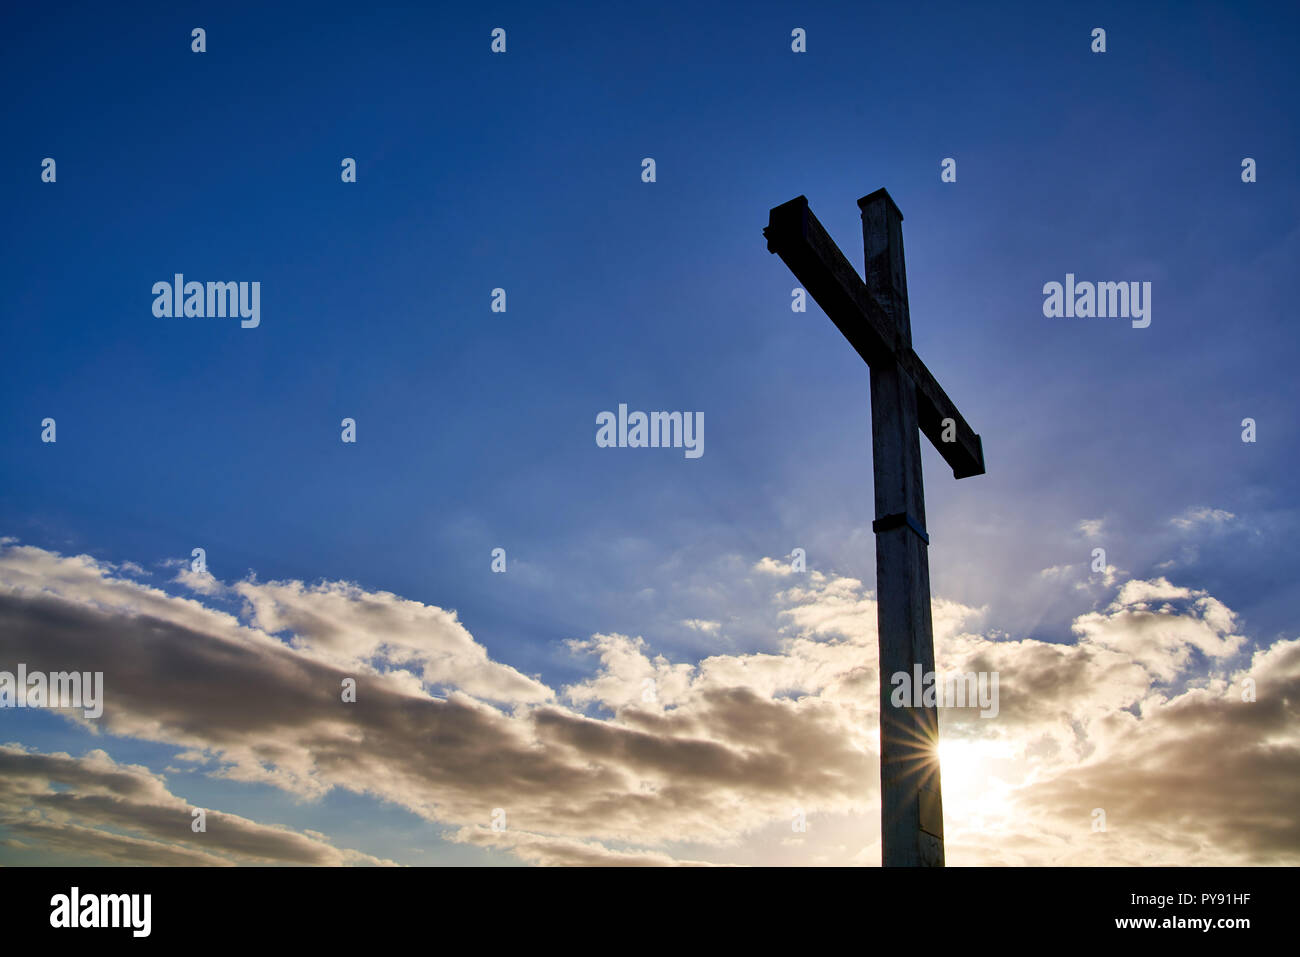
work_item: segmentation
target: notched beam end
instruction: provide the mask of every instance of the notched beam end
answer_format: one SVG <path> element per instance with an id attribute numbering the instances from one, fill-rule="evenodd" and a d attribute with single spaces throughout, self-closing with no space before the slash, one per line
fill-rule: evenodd
<path id="1" fill-rule="evenodd" d="M 778 253 L 782 243 L 794 237 L 802 238 L 806 237 L 807 216 L 809 212 L 809 204 L 806 196 L 800 195 L 789 201 L 771 209 L 769 213 L 769 225 L 762 230 L 766 240 L 769 253 Z"/>
<path id="2" fill-rule="evenodd" d="M 962 418 L 957 417 L 957 434 L 954 440 L 944 441 L 944 430 L 934 407 L 926 408 L 927 402 L 918 401 L 918 416 L 920 429 L 951 468 L 955 480 L 984 474 L 986 472 L 981 437 L 972 431 Z"/>
<path id="3" fill-rule="evenodd" d="M 982 441 L 979 434 L 974 434 L 973 439 L 974 448 L 972 454 L 958 463 L 953 464 L 953 475 L 955 479 L 960 479 L 985 474 L 986 470 L 982 447 Z"/>
<path id="4" fill-rule="evenodd" d="M 868 294 L 862 280 L 809 208 L 806 197 L 801 196 L 771 209 L 768 227 L 764 231 L 770 251 L 779 255 L 809 295 L 821 308 L 869 365 L 890 361 L 900 348 L 897 336 L 887 322 L 879 306 Z"/>
<path id="5" fill-rule="evenodd" d="M 857 202 L 860 209 L 865 211 L 868 207 L 877 202 L 885 202 L 897 217 L 898 221 L 902 222 L 903 216 L 897 205 L 886 189 L 882 187 L 859 199 Z"/>

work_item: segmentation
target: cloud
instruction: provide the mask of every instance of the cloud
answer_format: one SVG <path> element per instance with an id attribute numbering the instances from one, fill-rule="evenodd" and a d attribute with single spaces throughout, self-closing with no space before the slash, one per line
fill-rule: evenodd
<path id="1" fill-rule="evenodd" d="M 1081 645 L 1101 647 L 1118 652 L 1141 666 L 1156 680 L 1167 683 L 1185 670 L 1194 651 L 1210 659 L 1222 659 L 1238 654 L 1245 641 L 1244 636 L 1230 633 L 1234 626 L 1234 616 L 1225 606 L 1205 593 L 1174 586 L 1162 577 L 1154 581 L 1130 581 L 1121 588 L 1118 596 L 1105 612 L 1083 614 L 1076 619 L 1072 630 L 1081 637 Z"/>
<path id="2" fill-rule="evenodd" d="M 325 582 L 309 587 L 300 582 L 258 583 L 245 580 L 233 587 L 249 604 L 253 624 L 270 633 L 293 632 L 293 646 L 311 652 L 315 658 L 348 669 L 369 661 L 387 670 L 404 669 L 417 676 L 424 685 L 456 688 L 475 697 L 504 702 L 524 703 L 545 701 L 553 694 L 543 683 L 525 676 L 512 667 L 491 661 L 486 651 L 459 622 L 455 612 L 401 598 L 389 592 L 369 592 L 345 582 Z"/>
<path id="3" fill-rule="evenodd" d="M 177 755 L 231 780 L 269 784 L 310 800 L 337 788 L 391 802 L 450 829 L 451 839 L 494 848 L 531 863 L 876 862 L 878 688 L 875 597 L 859 580 L 830 574 L 776 575 L 771 594 L 783 623 L 772 650 L 673 662 L 642 636 L 599 634 L 569 643 L 571 651 L 594 662 L 590 674 L 558 690 L 491 659 L 450 611 L 340 582 L 239 582 L 229 587 L 246 602 L 239 617 L 123 578 L 93 559 L 18 546 L 0 549 L 0 624 L 5 654 L 35 670 L 103 670 L 106 712 L 94 729 L 172 745 Z M 1001 678 L 998 717 L 982 720 L 977 709 L 942 710 L 946 829 L 951 863 L 1300 862 L 1300 838 L 1280 809 L 1299 803 L 1300 655 L 1293 640 L 1251 652 L 1232 611 L 1206 592 L 1161 579 L 1125 581 L 1105 606 L 1077 615 L 1071 644 L 979 633 L 985 610 L 936 599 L 932 604 L 939 671 L 997 672 Z M 97 827 L 89 813 L 58 837 L 50 821 L 31 821 L 18 838 L 56 850 L 75 827 Z M 1260 788 L 1234 787 L 1227 802 L 1215 757 L 1226 767 L 1257 776 Z M 792 807 L 802 808 L 813 823 L 797 850 L 788 842 Z M 241 849 L 247 857 L 264 841 L 284 858 L 300 845 L 267 834 Z M 176 840 L 173 855 L 242 853 Z M 140 778 L 134 786 L 172 814 L 156 783 Z M 505 836 L 488 828 L 495 807 L 509 814 Z M 1105 807 L 1112 828 L 1096 835 L 1090 814 Z M 340 700 L 344 677 L 357 678 L 357 702 Z M 1255 702 L 1240 700 L 1246 677 L 1259 689 Z M 102 838 L 103 854 L 137 852 Z M 161 842 L 160 832 L 147 829 L 137 840 Z"/>
<path id="4" fill-rule="evenodd" d="M 1102 534 L 1104 525 L 1104 518 L 1081 520 L 1076 527 L 1079 532 L 1086 538 L 1093 540 L 1100 538 Z"/>
<path id="5" fill-rule="evenodd" d="M 561 838 L 510 829 L 495 832 L 489 827 L 478 826 L 462 828 L 448 837 L 458 842 L 505 850 L 530 863 L 545 866 L 711 866 L 708 862 L 679 860 L 661 852 L 611 849 L 597 842 Z"/>
<path id="6" fill-rule="evenodd" d="M 179 570 L 173 581 L 182 585 L 190 590 L 209 597 L 215 597 L 226 591 L 225 587 L 205 568 L 199 571 L 187 566 Z"/>
<path id="7" fill-rule="evenodd" d="M 777 560 L 770 557 L 764 557 L 754 564 L 753 570 L 766 575 L 785 576 L 796 574 L 790 562 Z"/>
<path id="8" fill-rule="evenodd" d="M 516 701 L 508 711 L 457 688 L 437 697 L 403 666 L 407 656 L 385 650 L 377 634 L 409 621 L 460 631 L 450 613 L 336 583 L 309 588 L 298 583 L 234 586 L 250 601 L 249 623 L 113 575 L 84 556 L 65 558 L 36 549 L 14 548 L 0 554 L 0 628 L 8 637 L 6 651 L 34 670 L 75 667 L 105 672 L 105 712 L 97 727 L 112 734 L 161 742 L 209 756 L 215 772 L 232 780 L 269 784 L 310 799 L 340 788 L 394 802 L 428 819 L 463 826 L 487 823 L 493 807 L 505 806 L 520 829 L 561 837 L 654 845 L 681 839 L 725 844 L 787 812 L 792 797 L 810 807 L 861 808 L 870 802 L 877 776 L 868 726 L 854 718 L 860 709 L 809 698 L 779 698 L 731 684 L 733 671 L 767 674 L 760 683 L 798 686 L 797 668 L 778 678 L 783 656 L 746 656 L 708 661 L 674 690 L 672 664 L 649 661 L 631 640 L 598 642 L 607 664 L 588 696 L 614 706 L 614 717 L 599 720 L 559 705 Z M 661 673 L 672 711 L 641 707 L 638 675 Z M 497 695 L 510 676 L 470 670 L 483 694 Z M 354 706 L 340 701 L 341 681 L 356 674 L 359 698 Z M 815 659 L 819 642 L 804 640 L 797 646 Z M 295 631 L 281 641 L 257 626 Z M 837 685 L 853 680 L 852 668 L 833 678 Z M 812 675 L 813 686 L 824 686 L 832 676 Z M 408 629 L 400 649 L 419 641 Z M 349 654 L 379 655 L 374 662 L 349 658 Z M 832 657 L 846 652 L 826 643 Z M 465 648 L 465 660 L 482 660 Z"/>
<path id="9" fill-rule="evenodd" d="M 1294 812 L 1300 794 L 1300 735 L 1296 734 L 1300 707 L 1300 641 L 1288 640 L 1256 653 L 1243 671 L 1171 697 L 1147 702 L 1138 714 L 1119 712 L 1106 717 L 1094 736 L 1098 749 L 1086 760 L 1024 790 L 1019 802 L 1029 817 L 1057 819 L 1076 851 L 1066 859 L 1081 863 L 1148 864 L 1173 860 L 1188 865 L 1219 864 L 1295 865 L 1300 847 L 1300 825 Z M 1106 811 L 1107 832 L 1093 835 L 1084 828 L 1094 807 Z M 1246 678 L 1256 681 L 1256 701 L 1243 700 Z"/>
<path id="10" fill-rule="evenodd" d="M 1225 510 L 1206 507 L 1191 507 L 1180 515 L 1170 519 L 1170 524 L 1182 530 L 1187 531 L 1200 527 L 1218 528 L 1237 517 L 1233 513 Z"/>
<path id="11" fill-rule="evenodd" d="M 116 864 L 169 865 L 290 864 L 301 865 L 392 864 L 365 854 L 337 849 L 325 840 L 283 828 L 263 825 L 237 815 L 205 809 L 205 832 L 193 832 L 192 806 L 169 791 L 162 777 L 141 766 L 118 764 L 102 750 L 95 749 L 78 759 L 66 753 L 46 754 L 11 744 L 0 746 L 0 824 L 6 831 L 42 845 L 46 850 L 78 858 L 96 858 Z"/>

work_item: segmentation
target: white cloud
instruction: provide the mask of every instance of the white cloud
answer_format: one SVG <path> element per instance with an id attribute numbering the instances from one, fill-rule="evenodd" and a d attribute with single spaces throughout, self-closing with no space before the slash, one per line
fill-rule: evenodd
<path id="1" fill-rule="evenodd" d="M 1081 520 L 1076 526 L 1078 531 L 1086 538 L 1095 540 L 1101 537 L 1104 525 L 1104 518 Z"/>
<path id="2" fill-rule="evenodd" d="M 180 569 L 172 581 L 182 585 L 190 590 L 209 597 L 214 597 L 222 594 L 228 589 L 206 569 L 196 570 L 191 567 L 187 566 Z"/>
<path id="3" fill-rule="evenodd" d="M 1233 513 L 1225 510 L 1206 507 L 1191 507 L 1182 514 L 1171 519 L 1169 523 L 1184 531 L 1200 527 L 1218 528 L 1237 517 Z"/>
<path id="4" fill-rule="evenodd" d="M 294 646 L 308 651 L 319 660 L 344 668 L 356 668 L 362 663 L 378 664 L 391 674 L 407 671 L 426 685 L 453 687 L 480 698 L 511 703 L 537 703 L 552 696 L 550 688 L 507 665 L 492 661 L 483 646 L 477 643 L 452 611 L 401 598 L 389 592 L 369 592 L 346 582 L 324 582 L 310 587 L 295 581 L 260 583 L 245 580 L 233 587 L 249 604 L 254 624 L 269 633 L 292 632 Z"/>
<path id="5" fill-rule="evenodd" d="M 780 576 L 788 576 L 795 573 L 790 561 L 779 561 L 770 557 L 764 557 L 753 565 L 753 570 L 762 574 Z"/>

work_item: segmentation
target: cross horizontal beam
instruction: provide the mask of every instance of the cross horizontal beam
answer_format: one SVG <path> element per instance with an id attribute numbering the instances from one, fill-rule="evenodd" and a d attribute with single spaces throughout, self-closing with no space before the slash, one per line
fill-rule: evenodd
<path id="1" fill-rule="evenodd" d="M 919 428 L 950 466 L 956 479 L 983 474 L 985 470 L 981 439 L 966 422 L 960 412 L 881 307 L 868 293 L 867 287 L 810 210 L 807 199 L 803 195 L 770 210 L 769 225 L 764 229 L 769 251 L 778 254 L 799 281 L 870 367 L 896 362 L 915 385 Z M 944 419 L 952 419 L 955 426 L 954 441 L 942 440 Z"/>

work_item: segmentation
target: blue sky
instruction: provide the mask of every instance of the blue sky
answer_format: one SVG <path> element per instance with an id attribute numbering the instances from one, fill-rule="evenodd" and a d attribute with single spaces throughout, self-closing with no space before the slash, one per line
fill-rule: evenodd
<path id="1" fill-rule="evenodd" d="M 5 378 L 0 386 L 0 533 L 45 550 L 155 569 L 153 585 L 184 594 L 158 566 L 202 546 L 219 581 L 344 581 L 454 611 L 491 657 L 558 688 L 590 673 L 563 642 L 605 632 L 642 637 L 672 662 L 777 648 L 773 613 L 743 585 L 744 568 L 803 546 L 813 570 L 874 582 L 867 370 L 820 309 L 791 313 L 792 276 L 761 239 L 769 208 L 800 194 L 860 270 L 859 197 L 884 185 L 903 210 L 914 346 L 983 438 L 988 475 L 956 482 L 930 447 L 924 450 L 934 596 L 981 610 L 985 630 L 1061 642 L 1102 596 L 1055 584 L 1042 570 L 1085 563 L 1098 545 L 1125 579 L 1160 577 L 1223 601 L 1259 648 L 1295 633 L 1298 591 L 1296 383 L 1291 281 L 1299 253 L 1294 9 L 1271 5 L 1068 6 L 754 4 L 729 10 L 694 5 L 323 8 L 310 15 L 252 4 L 160 6 L 149 15 L 97 8 L 16 11 L 4 31 L 3 237 Z M 595 415 L 619 405 L 705 413 L 705 454 L 595 447 Z M 1152 324 L 1044 318 L 1042 286 L 1070 272 L 1081 279 L 1152 282 Z M 189 279 L 261 281 L 261 323 L 153 317 L 151 286 L 179 271 Z M 307 817 L 369 799 L 336 794 L 311 810 L 262 807 L 246 785 L 243 814 L 344 835 Z M 76 752 L 78 735 L 53 716 L 26 716 L 4 740 Z M 397 820 L 398 839 L 347 836 L 351 846 L 392 858 L 410 839 Z M 123 739 L 113 757 L 155 765 L 160 749 Z M 490 30 L 507 29 L 508 53 L 490 54 Z M 340 442 L 341 418 L 356 418 L 358 443 Z M 508 573 L 490 573 L 492 548 L 506 548 Z M 340 182 L 341 158 L 357 159 L 358 182 Z M 790 52 L 792 28 L 807 29 L 808 53 Z M 207 29 L 207 53 L 190 52 L 192 27 Z M 40 443 L 44 417 L 57 419 L 58 443 Z M 1258 183 L 1241 182 L 1241 159 L 1257 159 Z M 957 183 L 940 182 L 942 158 L 957 159 Z M 507 312 L 489 311 L 492 288 L 507 289 Z M 1107 29 L 1107 53 L 1088 49 L 1095 26 Z M 641 158 L 656 159 L 657 182 L 641 182 Z M 57 183 L 40 182 L 45 156 L 57 160 Z M 1258 421 L 1257 443 L 1239 439 L 1246 416 Z M 692 618 L 723 623 L 711 633 L 682 624 Z"/>

